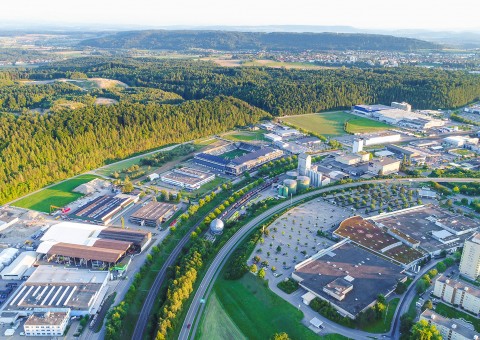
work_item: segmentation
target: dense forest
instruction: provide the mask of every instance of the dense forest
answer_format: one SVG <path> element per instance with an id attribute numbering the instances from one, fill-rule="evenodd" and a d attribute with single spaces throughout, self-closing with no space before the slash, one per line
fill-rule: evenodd
<path id="1" fill-rule="evenodd" d="M 198 31 L 180 30 L 145 30 L 141 31 L 132 31 L 120 32 L 102 37 L 84 40 L 80 45 L 101 48 L 128 49 L 133 48 L 155 50 L 167 50 L 182 51 L 194 49 L 211 49 L 225 51 L 257 51 L 261 50 L 274 51 L 299 51 L 312 50 L 316 51 L 337 50 L 374 50 L 397 51 L 411 51 L 423 49 L 437 49 L 441 46 L 437 44 L 416 39 L 397 37 L 386 35 L 339 33 L 294 33 L 276 32 L 270 33 L 196 30 Z"/>
<path id="2" fill-rule="evenodd" d="M 56 181 L 102 165 L 105 161 L 124 158 L 134 153 L 140 152 L 170 143 L 176 143 L 228 130 L 234 127 L 254 123 L 269 114 L 235 98 L 220 96 L 209 100 L 189 101 L 179 105 L 126 103 L 108 106 L 87 106 L 79 109 L 44 115 L 29 113 L 18 115 L 6 113 L 0 114 L 0 204 Z"/>
<path id="3" fill-rule="evenodd" d="M 61 77 L 72 69 L 80 70 L 90 76 L 113 78 L 132 86 L 151 87 L 176 93 L 186 100 L 199 99 L 222 95 L 232 96 L 238 98 L 275 115 L 285 115 L 318 112 L 331 109 L 343 109 L 359 103 L 381 103 L 388 104 L 392 101 L 408 101 L 417 109 L 457 108 L 480 97 L 480 76 L 460 71 L 449 71 L 418 68 L 376 69 L 329 69 L 316 71 L 308 70 L 293 70 L 266 68 L 228 68 L 217 66 L 211 62 L 170 60 L 129 59 L 109 60 L 98 58 L 86 58 L 58 64 L 55 68 L 47 68 L 32 70 L 27 76 L 38 79 L 50 79 L 54 77 Z"/>

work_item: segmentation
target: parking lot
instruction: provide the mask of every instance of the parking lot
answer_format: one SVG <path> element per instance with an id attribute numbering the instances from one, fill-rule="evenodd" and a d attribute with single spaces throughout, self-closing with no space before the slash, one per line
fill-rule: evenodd
<path id="1" fill-rule="evenodd" d="M 334 242 L 317 234 L 318 231 L 328 232 L 332 227 L 336 227 L 343 219 L 352 215 L 351 210 L 335 206 L 322 199 L 315 199 L 290 210 L 276 220 L 269 226 L 267 234 L 263 238 L 256 246 L 248 261 L 248 265 L 252 265 L 255 261 L 258 268 L 265 267 L 266 271 L 266 279 L 276 283 L 290 276 L 294 269 L 294 266 L 317 252 L 334 244 Z"/>

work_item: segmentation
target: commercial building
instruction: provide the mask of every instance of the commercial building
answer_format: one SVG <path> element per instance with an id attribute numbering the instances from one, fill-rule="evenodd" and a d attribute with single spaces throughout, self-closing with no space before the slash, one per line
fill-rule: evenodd
<path id="1" fill-rule="evenodd" d="M 307 170 L 310 170 L 311 168 L 311 156 L 305 153 L 301 153 L 298 157 L 298 174 L 301 176 L 305 176 L 307 172 Z"/>
<path id="2" fill-rule="evenodd" d="M 453 213 L 438 207 L 431 205 L 422 205 L 388 213 L 385 213 L 369 218 L 371 222 L 380 228 L 386 229 L 388 234 L 400 241 L 414 248 L 419 248 L 433 256 L 439 255 L 442 251 L 453 252 L 462 247 L 465 240 L 471 236 L 474 231 L 478 229 L 479 223 L 460 214 Z"/>
<path id="3" fill-rule="evenodd" d="M 263 135 L 265 136 L 264 137 L 269 140 L 273 142 L 282 141 L 282 137 L 277 135 L 273 133 L 267 133 Z"/>
<path id="4" fill-rule="evenodd" d="M 108 224 L 126 209 L 130 207 L 138 201 L 138 197 L 124 194 L 117 194 L 119 195 L 112 196 L 108 195 L 100 196 L 88 202 L 80 207 L 70 215 L 74 218 L 93 222 L 106 225 Z"/>
<path id="5" fill-rule="evenodd" d="M 46 312 L 40 313 L 34 313 L 30 315 L 24 325 L 24 331 L 26 336 L 48 336 L 57 337 L 63 335 L 68 324 L 70 316 L 70 310 L 66 309 L 65 311 Z"/>
<path id="6" fill-rule="evenodd" d="M 109 272 L 105 271 L 93 271 L 84 269 L 70 268 L 64 268 L 56 266 L 40 265 L 28 280 L 19 287 L 15 295 L 5 303 L 4 311 L 17 312 L 23 315 L 28 315 L 34 312 L 44 312 L 69 309 L 72 316 L 90 314 L 94 314 L 97 310 L 107 291 L 107 285 Z"/>
<path id="7" fill-rule="evenodd" d="M 149 202 L 148 204 L 142 207 L 130 216 L 130 222 L 151 227 L 158 227 L 174 214 L 175 211 L 177 210 L 176 205 L 160 202 Z"/>
<path id="8" fill-rule="evenodd" d="M 155 173 L 151 173 L 153 174 L 148 175 L 149 180 L 152 181 L 156 180 L 156 179 L 160 178 L 159 174 Z"/>
<path id="9" fill-rule="evenodd" d="M 480 274 L 480 233 L 477 233 L 465 241 L 460 263 L 460 273 L 466 276 L 471 279 L 477 279 Z"/>
<path id="10" fill-rule="evenodd" d="M 392 143 L 399 142 L 401 139 L 401 135 L 397 133 L 388 132 L 384 132 L 382 133 L 375 134 L 369 135 L 364 135 L 362 136 L 364 140 L 364 146 L 370 146 L 374 145 Z"/>
<path id="11" fill-rule="evenodd" d="M 466 326 L 465 322 L 447 318 L 427 308 L 420 316 L 420 320 L 424 320 L 431 324 L 435 326 L 441 334 L 442 339 L 455 340 L 477 340 L 480 338 L 480 334 L 474 330 L 473 326 Z"/>
<path id="12" fill-rule="evenodd" d="M 406 160 L 411 162 L 418 163 L 431 162 L 436 161 L 442 156 L 438 153 L 425 150 L 422 150 L 409 146 L 387 145 L 386 148 L 389 151 L 393 153 L 397 156 L 403 159 L 405 157 Z"/>
<path id="13" fill-rule="evenodd" d="M 211 173 L 191 168 L 185 167 L 181 167 L 183 168 L 173 170 L 162 175 L 161 177 L 161 181 L 190 190 L 196 190 L 200 188 L 205 184 L 215 179 L 215 175 Z"/>
<path id="14" fill-rule="evenodd" d="M 443 139 L 444 143 L 451 147 L 461 147 L 467 144 L 471 144 L 474 145 L 478 144 L 479 140 L 479 138 L 471 138 L 467 136 L 450 136 L 448 137 Z"/>
<path id="15" fill-rule="evenodd" d="M 15 259 L 19 252 L 19 250 L 15 248 L 5 248 L 0 254 L 0 265 L 3 270 L 3 267 L 7 266 L 12 263 L 13 260 Z"/>
<path id="16" fill-rule="evenodd" d="M 278 135 L 283 138 L 291 137 L 296 135 L 300 135 L 300 132 L 297 130 L 286 127 L 278 129 L 277 129 L 273 132 L 277 135 Z"/>
<path id="17" fill-rule="evenodd" d="M 412 110 L 412 106 L 408 103 L 404 102 L 398 103 L 400 102 L 392 102 L 391 105 L 392 108 L 400 109 L 406 111 L 410 112 Z"/>
<path id="18" fill-rule="evenodd" d="M 70 265 L 81 266 L 96 268 L 109 268 L 119 262 L 127 255 L 133 254 L 142 251 L 151 240 L 151 233 L 139 230 L 137 231 L 129 229 L 111 228 L 95 225 L 66 222 L 61 223 L 51 226 L 41 239 L 42 243 L 38 246 L 37 251 L 41 256 L 42 260 Z"/>
<path id="19" fill-rule="evenodd" d="M 395 289 L 398 282 L 406 280 L 403 268 L 368 251 L 356 246 L 348 240 L 344 240 L 328 248 L 323 250 L 310 258 L 296 265 L 292 277 L 305 289 L 320 299 L 330 302 L 341 314 L 354 319 L 361 312 L 374 305 L 379 294 L 387 296 Z"/>
<path id="20" fill-rule="evenodd" d="M 19 254 L 19 255 L 11 264 L 7 266 L 0 272 L 0 276 L 1 276 L 3 280 L 21 280 L 28 269 L 32 267 L 36 261 L 36 252 L 32 251 L 27 251 Z"/>
<path id="21" fill-rule="evenodd" d="M 400 170 L 400 166 L 401 162 L 400 160 L 388 157 L 378 159 L 374 159 L 369 162 L 368 169 L 369 172 L 376 175 L 387 175 L 398 172 Z"/>
<path id="22" fill-rule="evenodd" d="M 475 314 L 480 313 L 480 288 L 464 282 L 465 281 L 451 279 L 442 274 L 435 282 L 434 291 L 433 290 L 434 295 L 446 302 L 453 305 L 457 305 L 466 310 Z"/>
<path id="23" fill-rule="evenodd" d="M 310 137 L 305 137 L 297 139 L 295 142 L 297 144 L 307 147 L 314 147 L 319 145 L 322 143 L 320 139 L 316 137 L 308 136 Z"/>

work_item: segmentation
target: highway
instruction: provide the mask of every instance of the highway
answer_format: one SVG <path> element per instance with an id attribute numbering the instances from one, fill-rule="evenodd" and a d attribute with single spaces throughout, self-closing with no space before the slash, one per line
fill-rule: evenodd
<path id="1" fill-rule="evenodd" d="M 372 180 L 343 184 L 312 191 L 284 202 L 271 208 L 255 218 L 241 228 L 228 240 L 215 257 L 202 280 L 200 285 L 196 292 L 185 319 L 179 337 L 182 340 L 187 340 L 191 333 L 193 339 L 196 332 L 205 305 L 202 301 L 206 300 L 221 269 L 235 249 L 249 234 L 253 230 L 264 220 L 286 208 L 302 200 L 316 195 L 320 193 L 327 192 L 336 189 L 346 189 L 364 184 L 377 183 L 394 183 L 425 182 L 429 181 L 438 182 L 480 182 L 480 179 L 462 178 L 401 178 L 399 179 L 386 179 Z M 342 327 L 329 320 L 322 318 L 322 320 L 332 329 L 338 330 L 339 333 L 348 337 L 356 339 L 364 338 L 367 333 Z M 398 314 L 394 322 L 396 323 L 400 316 Z M 377 337 L 379 334 L 371 334 L 370 336 Z"/>

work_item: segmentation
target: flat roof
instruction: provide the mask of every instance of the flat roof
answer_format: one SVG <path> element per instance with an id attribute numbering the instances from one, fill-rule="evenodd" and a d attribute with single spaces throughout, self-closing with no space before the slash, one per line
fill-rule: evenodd
<path id="1" fill-rule="evenodd" d="M 31 314 L 25 323 L 25 326 L 39 326 L 43 325 L 60 326 L 65 320 L 65 319 L 69 317 L 69 312 L 47 312 L 43 313 L 35 313 Z"/>
<path id="2" fill-rule="evenodd" d="M 49 265 L 41 265 L 37 267 L 35 272 L 28 278 L 27 283 L 33 284 L 42 283 L 59 283 L 57 282 L 68 283 L 82 284 L 91 283 L 100 283 L 105 281 L 109 274 L 107 271 L 98 271 L 83 269 L 71 268 Z"/>
<path id="3" fill-rule="evenodd" d="M 397 159 L 389 157 L 385 157 L 378 159 L 374 159 L 370 161 L 370 163 L 374 163 L 379 164 L 383 166 L 398 163 L 402 162 L 401 161 Z"/>
<path id="4" fill-rule="evenodd" d="M 27 251 L 19 254 L 17 258 L 8 266 L 4 268 L 1 272 L 1 276 L 9 275 L 7 276 L 18 275 L 23 275 L 27 269 L 33 265 L 36 261 L 36 251 Z"/>
<path id="5" fill-rule="evenodd" d="M 175 205 L 167 203 L 159 202 L 150 202 L 141 208 L 131 215 L 131 218 L 136 218 L 144 220 L 152 220 L 156 221 L 160 219 L 172 210 L 175 210 Z"/>
<path id="6" fill-rule="evenodd" d="M 387 294 L 394 289 L 398 281 L 404 278 L 402 267 L 384 259 L 347 241 L 342 241 L 331 247 L 320 252 L 311 258 L 297 265 L 294 274 L 302 279 L 301 285 L 353 315 L 357 314 L 375 301 L 379 294 Z M 340 301 L 330 296 L 323 291 L 324 287 L 333 282 L 340 282 L 336 279 L 343 279 L 348 283 L 353 285 L 353 289 L 345 295 L 344 299 Z M 348 276 L 350 281 L 346 280 Z"/>
<path id="7" fill-rule="evenodd" d="M 163 178 L 175 181 L 181 182 L 187 184 L 194 185 L 198 183 L 203 181 L 205 178 L 201 178 L 193 176 L 172 171 L 161 175 L 162 180 L 164 179 Z"/>
<path id="8" fill-rule="evenodd" d="M 237 165 L 240 165 L 247 162 L 263 157 L 275 152 L 283 152 L 280 150 L 269 147 L 265 147 L 251 152 L 244 155 L 231 160 L 231 162 Z"/>
<path id="9" fill-rule="evenodd" d="M 98 197 L 91 201 L 83 205 L 71 214 L 77 217 L 89 220 L 101 222 L 108 219 L 111 215 L 115 213 L 125 206 L 133 202 L 134 198 L 126 195 L 122 195 L 112 196 L 107 195 Z"/>
<path id="10" fill-rule="evenodd" d="M 400 241 L 387 233 L 386 231 L 369 221 L 364 219 L 360 216 L 355 216 L 346 219 L 340 223 L 339 227 L 335 230 L 334 234 L 347 238 L 367 248 L 380 253 L 385 256 L 404 264 L 408 264 L 424 256 L 421 252 L 402 243 L 396 246 L 393 246 L 400 242 Z"/>
<path id="11" fill-rule="evenodd" d="M 462 246 L 464 242 L 480 224 L 473 220 L 432 205 L 426 205 L 424 206 L 419 206 L 376 216 L 370 218 L 375 224 L 391 229 L 396 229 L 421 243 L 420 247 L 430 253 L 454 247 Z M 445 244 L 431 236 L 433 233 L 445 230 L 450 231 L 449 228 L 456 233 L 459 240 L 451 243 Z"/>
<path id="12" fill-rule="evenodd" d="M 76 244 L 87 244 L 90 238 L 95 237 L 105 227 L 96 225 L 82 223 L 68 222 L 62 222 L 51 226 L 45 234 L 41 237 L 41 241 L 58 242 L 62 242 Z"/>
<path id="13" fill-rule="evenodd" d="M 62 243 L 57 243 L 48 250 L 47 255 L 51 256 L 55 255 L 64 256 L 75 258 L 79 258 L 89 260 L 101 261 L 111 263 L 115 263 L 125 254 L 126 250 L 103 248 L 92 246 L 88 246 L 72 244 Z"/>
<path id="14" fill-rule="evenodd" d="M 138 230 L 125 229 L 115 228 L 106 228 L 101 231 L 98 237 L 101 238 L 130 242 L 138 246 L 141 246 L 147 242 L 151 237 L 151 233 L 146 231 Z"/>

